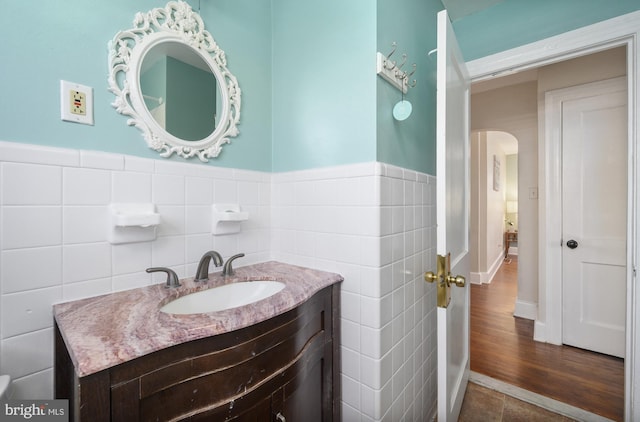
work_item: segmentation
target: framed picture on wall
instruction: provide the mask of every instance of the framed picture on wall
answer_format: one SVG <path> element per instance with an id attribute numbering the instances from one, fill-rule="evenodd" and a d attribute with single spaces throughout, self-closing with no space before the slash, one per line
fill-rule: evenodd
<path id="1" fill-rule="evenodd" d="M 496 191 L 500 191 L 500 161 L 496 155 L 493 155 L 493 190 Z"/>

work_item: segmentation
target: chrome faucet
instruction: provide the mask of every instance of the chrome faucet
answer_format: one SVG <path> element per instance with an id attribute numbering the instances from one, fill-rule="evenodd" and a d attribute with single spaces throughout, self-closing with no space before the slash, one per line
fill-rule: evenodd
<path id="1" fill-rule="evenodd" d="M 240 253 L 232 256 L 228 259 L 224 265 L 222 273 L 223 276 L 230 276 L 234 274 L 234 271 L 232 266 L 232 262 L 236 259 L 242 257 L 246 256 L 245 255 L 244 253 Z"/>
<path id="2" fill-rule="evenodd" d="M 176 288 L 181 286 L 179 279 L 176 273 L 172 269 L 164 267 L 154 267 L 148 268 L 146 270 L 147 273 L 160 272 L 165 272 L 167 275 L 167 279 L 166 283 L 165 288 Z"/>
<path id="3" fill-rule="evenodd" d="M 223 262 L 221 255 L 217 252 L 212 250 L 205 253 L 200 260 L 196 272 L 194 279 L 195 282 L 204 282 L 208 281 L 209 268 L 209 264 L 212 259 L 216 267 L 220 267 Z"/>

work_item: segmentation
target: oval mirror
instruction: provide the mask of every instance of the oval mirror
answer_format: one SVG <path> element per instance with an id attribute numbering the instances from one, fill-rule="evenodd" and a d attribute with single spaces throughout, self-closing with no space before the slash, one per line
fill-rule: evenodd
<path id="1" fill-rule="evenodd" d="M 197 141 L 207 138 L 215 131 L 217 108 L 216 94 L 218 90 L 216 78 L 209 66 L 194 50 L 174 42 L 163 42 L 149 50 L 142 61 L 139 78 L 140 89 L 145 107 L 157 124 L 173 136 L 188 141 Z"/>
<path id="2" fill-rule="evenodd" d="M 118 112 L 129 117 L 127 123 L 140 129 L 149 147 L 160 152 L 161 156 L 168 157 L 175 153 L 186 158 L 197 157 L 206 162 L 209 158 L 218 156 L 224 144 L 239 133 L 237 127 L 240 114 L 240 91 L 236 78 L 227 70 L 225 53 L 217 46 L 210 33 L 205 30 L 201 17 L 184 1 L 172 1 L 164 8 L 158 8 L 144 14 L 138 13 L 134 20 L 134 28 L 118 32 L 109 45 L 109 63 L 110 67 L 109 88 L 117 97 L 113 104 Z"/>

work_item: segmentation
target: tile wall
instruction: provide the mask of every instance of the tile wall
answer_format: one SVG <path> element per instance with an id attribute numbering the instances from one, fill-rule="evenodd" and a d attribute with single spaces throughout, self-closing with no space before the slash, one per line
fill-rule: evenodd
<path id="1" fill-rule="evenodd" d="M 53 335 L 51 305 L 55 303 L 163 282 L 161 274 L 148 275 L 144 270 L 152 266 L 169 266 L 181 277 L 193 276 L 199 257 L 209 249 L 218 250 L 225 258 L 242 251 L 247 255 L 236 263 L 240 265 L 269 260 L 270 238 L 270 174 L 101 153 L 0 143 L 0 373 L 12 375 L 14 398 L 52 398 Z M 156 241 L 119 245 L 107 243 L 107 207 L 111 202 L 154 202 L 162 218 Z M 215 203 L 238 203 L 251 215 L 237 235 L 211 236 L 211 206 Z"/>
<path id="2" fill-rule="evenodd" d="M 143 272 L 149 266 L 170 266 L 182 277 L 191 276 L 202 253 L 213 248 L 227 257 L 240 251 L 248 254 L 239 265 L 272 259 L 342 273 L 346 279 L 342 284 L 342 381 L 344 421 L 427 421 L 436 409 L 436 321 L 435 290 L 422 281 L 422 273 L 433 266 L 435 242 L 435 178 L 378 162 L 296 172 L 272 174 L 110 154 L 0 142 L 0 373 L 9 373 L 14 380 L 14 398 L 52 398 L 52 304 L 164 281 Z M 163 219 L 156 241 L 114 246 L 106 242 L 106 207 L 113 202 L 154 202 Z M 215 203 L 239 203 L 251 216 L 238 235 L 211 236 L 211 205 Z"/>
<path id="3" fill-rule="evenodd" d="M 435 412 L 437 378 L 436 361 L 436 305 L 435 289 L 423 281 L 422 273 L 435 264 L 435 178 L 378 162 L 334 168 L 275 174 L 272 181 L 273 254 L 276 260 L 338 272 L 345 277 L 342 287 L 342 408 L 344 421 L 429 421 Z"/>

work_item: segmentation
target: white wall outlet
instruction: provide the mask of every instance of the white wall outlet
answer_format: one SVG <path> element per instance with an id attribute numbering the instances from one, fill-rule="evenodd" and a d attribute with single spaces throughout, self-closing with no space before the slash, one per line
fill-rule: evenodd
<path id="1" fill-rule="evenodd" d="M 93 89 L 90 87 L 62 80 L 61 81 L 61 120 L 91 125 L 94 125 L 93 110 Z"/>

